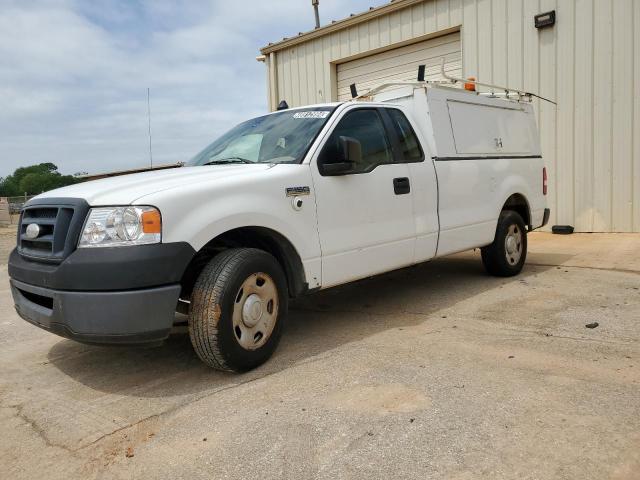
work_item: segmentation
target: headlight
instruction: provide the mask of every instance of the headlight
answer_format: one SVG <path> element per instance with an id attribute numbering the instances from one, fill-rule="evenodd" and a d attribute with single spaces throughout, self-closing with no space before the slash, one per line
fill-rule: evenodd
<path id="1" fill-rule="evenodd" d="M 94 208 L 90 210 L 84 225 L 78 247 L 109 247 L 160 243 L 162 226 L 160 213 L 156 208 L 143 206 L 128 206 L 126 207 L 114 207 Z"/>

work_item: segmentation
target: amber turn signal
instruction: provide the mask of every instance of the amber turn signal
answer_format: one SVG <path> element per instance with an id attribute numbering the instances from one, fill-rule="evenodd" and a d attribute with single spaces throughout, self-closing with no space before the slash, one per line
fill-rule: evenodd
<path id="1" fill-rule="evenodd" d="M 161 233 L 162 223 L 161 216 L 158 210 L 154 210 L 142 212 L 142 228 L 144 233 L 151 234 L 157 234 Z"/>

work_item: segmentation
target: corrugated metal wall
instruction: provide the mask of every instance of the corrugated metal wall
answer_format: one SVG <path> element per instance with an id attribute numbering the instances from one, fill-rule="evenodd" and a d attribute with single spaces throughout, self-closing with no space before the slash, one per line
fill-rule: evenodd
<path id="1" fill-rule="evenodd" d="M 520 88 L 557 100 L 558 106 L 536 100 L 543 152 L 550 175 L 549 203 L 552 210 L 551 224 L 572 224 L 579 231 L 640 232 L 640 0 L 428 0 L 276 52 L 270 58 L 276 65 L 270 78 L 278 87 L 272 90 L 271 108 L 277 99 L 286 99 L 292 106 L 336 99 L 335 64 L 395 45 L 461 26 L 464 76 L 474 75 L 482 81 Z M 556 26 L 536 31 L 533 25 L 534 14 L 556 9 Z"/>

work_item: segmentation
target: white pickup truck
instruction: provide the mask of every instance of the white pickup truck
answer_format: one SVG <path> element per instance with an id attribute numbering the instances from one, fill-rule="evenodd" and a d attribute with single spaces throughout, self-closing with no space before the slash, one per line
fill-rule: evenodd
<path id="1" fill-rule="evenodd" d="M 265 362 L 274 351 L 282 334 L 290 298 L 480 246 L 484 265 L 491 275 L 510 276 L 520 272 L 526 259 L 527 232 L 544 225 L 550 215 L 545 203 L 546 179 L 533 110 L 530 103 L 426 84 L 402 87 L 375 98 L 282 110 L 240 123 L 180 168 L 110 178 L 57 189 L 30 200 L 22 212 L 16 249 L 11 254 L 8 266 L 17 313 L 27 321 L 64 337 L 90 343 L 144 343 L 161 341 L 169 335 L 178 311 L 187 313 L 190 336 L 195 351 L 206 364 L 219 369 L 245 371 Z"/>

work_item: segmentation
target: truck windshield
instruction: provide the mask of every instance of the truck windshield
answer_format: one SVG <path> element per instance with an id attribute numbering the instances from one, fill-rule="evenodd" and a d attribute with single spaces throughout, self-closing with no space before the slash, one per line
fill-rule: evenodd
<path id="1" fill-rule="evenodd" d="M 310 146 L 333 111 L 336 107 L 316 107 L 312 108 L 288 110 L 255 118 L 241 123 L 216 140 L 193 158 L 187 162 L 187 166 L 194 166 L 233 163 L 300 163 Z"/>

